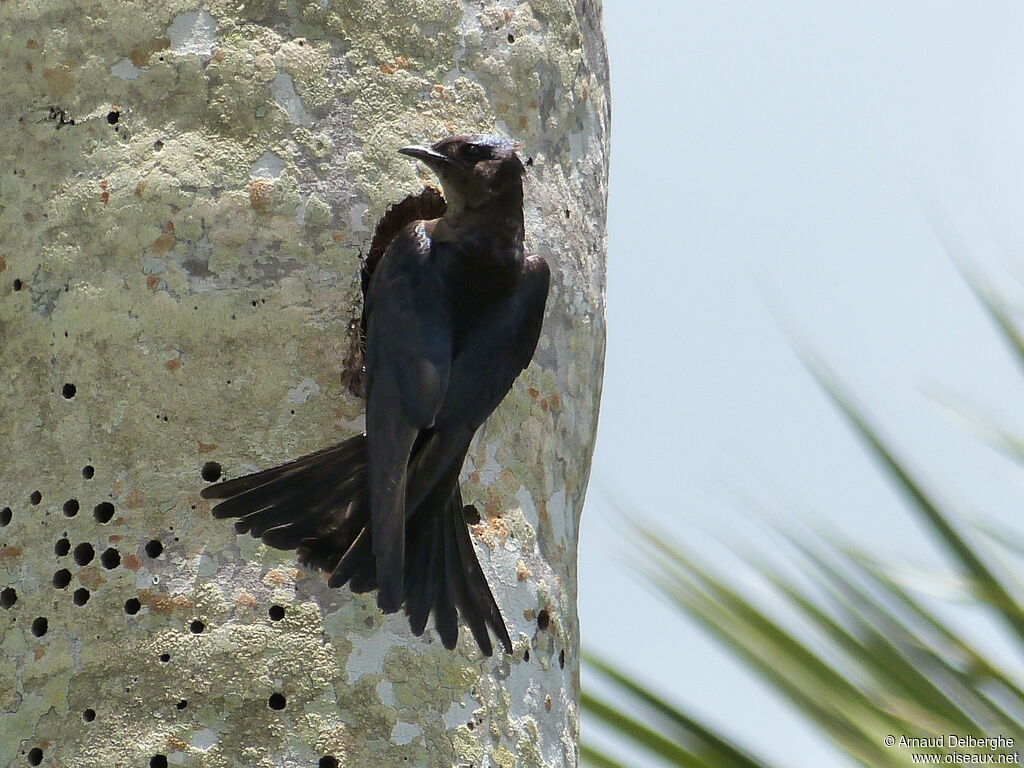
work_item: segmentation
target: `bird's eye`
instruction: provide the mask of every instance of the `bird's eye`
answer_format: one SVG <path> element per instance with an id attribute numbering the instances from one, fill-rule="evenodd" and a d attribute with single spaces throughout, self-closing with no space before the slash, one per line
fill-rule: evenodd
<path id="1" fill-rule="evenodd" d="M 487 158 L 491 155 L 489 148 L 475 144 L 465 144 L 460 153 L 465 160 L 469 162 L 474 163 Z"/>

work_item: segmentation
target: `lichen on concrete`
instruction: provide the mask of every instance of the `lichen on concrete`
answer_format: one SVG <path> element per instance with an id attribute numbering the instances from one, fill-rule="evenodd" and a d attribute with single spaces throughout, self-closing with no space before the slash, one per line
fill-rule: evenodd
<path id="1" fill-rule="evenodd" d="M 604 339 L 604 229 L 608 126 L 607 75 L 598 8 L 591 0 L 403 0 L 386 3 L 328 0 L 303 2 L 10 0 L 0 6 L 0 72 L 6 96 L 0 107 L 0 431 L 0 764 L 19 764 L 39 748 L 43 765 L 146 766 L 160 754 L 172 765 L 260 768 L 311 766 L 331 756 L 342 766 L 572 766 L 576 760 L 579 631 L 575 611 L 575 545 L 597 415 Z M 321 575 L 297 568 L 294 556 L 233 533 L 197 495 L 213 462 L 231 477 L 334 443 L 361 429 L 362 406 L 341 380 L 359 310 L 358 261 L 383 210 L 432 179 L 394 149 L 457 131 L 496 131 L 524 142 L 528 249 L 553 265 L 552 296 L 536 358 L 474 442 L 463 478 L 465 497 L 482 513 L 473 538 L 516 645 L 511 657 L 483 658 L 465 631 L 455 652 L 445 650 L 431 631 L 415 639 L 402 615 L 382 617 L 370 596 L 328 589 Z"/>

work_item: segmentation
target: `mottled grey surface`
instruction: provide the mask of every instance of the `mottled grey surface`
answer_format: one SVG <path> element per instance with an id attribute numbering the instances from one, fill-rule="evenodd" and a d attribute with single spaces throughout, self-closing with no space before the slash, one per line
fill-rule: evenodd
<path id="1" fill-rule="evenodd" d="M 608 108 L 606 64 L 598 8 L 589 0 L 483 3 L 448 0 L 274 2 L 20 1 L 0 5 L 0 79 L 0 403 L 0 764 L 42 763 L 80 768 L 148 765 L 153 754 L 187 766 L 311 766 L 330 754 L 342 765 L 572 765 L 576 756 L 578 687 L 575 546 L 597 415 L 602 363 Z M 421 188 L 417 167 L 393 152 L 401 145 L 468 129 L 506 133 L 526 144 L 528 249 L 554 266 L 553 292 L 538 356 L 474 445 L 464 478 L 466 497 L 485 513 L 473 534 L 516 645 L 514 657 L 484 659 L 466 636 L 451 654 L 431 634 L 413 639 L 403 616 L 381 617 L 370 597 L 327 589 L 320 575 L 296 568 L 293 554 L 272 550 L 212 519 L 198 494 L 204 462 L 219 462 L 230 477 L 334 443 L 361 429 L 361 405 L 341 384 L 358 305 L 357 259 L 385 206 Z"/>

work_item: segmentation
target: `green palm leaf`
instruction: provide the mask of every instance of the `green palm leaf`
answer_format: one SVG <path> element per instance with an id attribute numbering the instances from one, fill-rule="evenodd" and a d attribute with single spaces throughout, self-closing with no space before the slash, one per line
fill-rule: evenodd
<path id="1" fill-rule="evenodd" d="M 723 576 L 661 531 L 634 525 L 638 569 L 657 592 L 702 627 L 822 731 L 853 761 L 869 768 L 899 768 L 922 763 L 912 753 L 933 752 L 939 761 L 951 759 L 953 748 L 945 746 L 929 750 L 886 745 L 887 736 L 936 737 L 948 734 L 1008 737 L 1024 745 L 1024 683 L 946 621 L 889 566 L 834 536 L 777 531 L 791 557 L 785 569 L 762 556 L 745 557 L 763 586 L 774 593 L 773 610 L 747 597 L 732 579 Z M 969 524 L 904 460 L 822 362 L 811 355 L 803 355 L 806 365 L 907 503 L 948 554 L 952 578 L 969 601 L 989 613 L 1018 647 L 1024 649 L 1024 616 L 1016 560 L 999 562 L 1000 555 L 1018 559 L 1024 552 L 1024 534 L 984 523 Z M 661 695 L 634 682 L 610 661 L 584 654 L 586 669 L 602 683 L 602 693 L 583 692 L 583 710 L 613 735 L 662 764 L 687 767 L 765 768 L 769 765 L 750 750 L 725 738 Z M 980 280 L 967 279 L 1020 362 L 1024 365 L 1024 340 L 1009 309 Z M 606 768 L 622 766 L 595 746 L 585 743 L 581 753 L 585 764 Z M 993 756 L 991 749 L 956 747 L 958 755 Z M 1000 431 L 1005 443 L 1024 446 L 1024 441 Z"/>

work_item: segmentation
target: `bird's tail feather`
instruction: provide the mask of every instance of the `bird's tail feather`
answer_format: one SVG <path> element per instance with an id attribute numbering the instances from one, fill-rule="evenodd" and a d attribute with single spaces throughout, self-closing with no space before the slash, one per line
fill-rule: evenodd
<path id="1" fill-rule="evenodd" d="M 365 435 L 359 435 L 329 448 L 267 470 L 206 487 L 201 494 L 203 498 L 219 500 L 212 512 L 218 518 L 236 517 L 235 530 L 261 538 L 267 545 L 282 549 L 297 549 L 301 563 L 330 572 L 329 585 L 336 588 L 347 583 L 353 592 L 368 592 L 378 587 L 367 491 Z M 459 460 L 451 463 L 414 507 L 406 510 L 405 548 L 402 599 L 414 635 L 421 636 L 431 613 L 443 646 L 454 649 L 458 636 L 458 620 L 461 615 L 483 653 L 490 656 L 494 650 L 488 632 L 489 626 L 507 653 L 512 653 L 512 642 L 473 547 L 458 481 Z M 410 466 L 417 467 L 415 454 Z"/>
<path id="2" fill-rule="evenodd" d="M 445 647 L 454 648 L 458 638 L 458 621 L 459 615 L 469 628 L 482 652 L 489 657 L 494 652 L 487 626 L 492 629 L 507 653 L 512 653 L 511 640 L 501 614 L 476 555 L 470 535 L 457 477 L 450 484 L 440 483 L 427 497 L 408 522 L 405 559 L 405 608 L 413 633 L 419 636 L 423 632 L 429 613 L 433 610 L 435 627 Z"/>
<path id="3" fill-rule="evenodd" d="M 367 525 L 365 435 L 358 435 L 334 446 L 267 470 L 204 488 L 201 494 L 204 498 L 220 500 L 211 511 L 216 518 L 237 517 L 235 532 L 248 532 L 270 546 L 281 549 L 298 549 L 300 561 L 313 567 L 332 570 Z"/>

